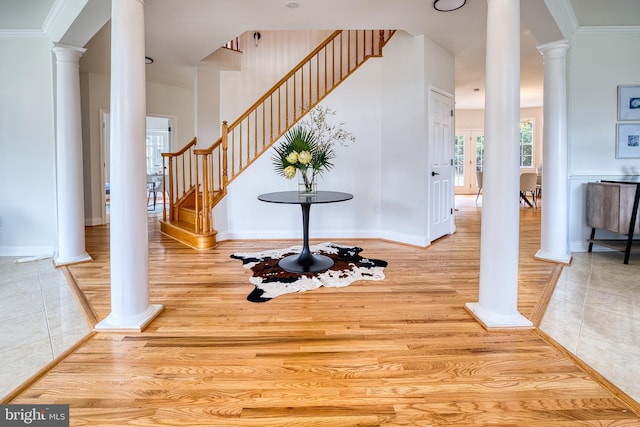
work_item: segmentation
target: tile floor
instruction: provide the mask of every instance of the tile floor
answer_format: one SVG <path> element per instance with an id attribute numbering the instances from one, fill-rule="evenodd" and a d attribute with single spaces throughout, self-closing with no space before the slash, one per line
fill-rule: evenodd
<path id="1" fill-rule="evenodd" d="M 563 270 L 540 326 L 543 331 L 630 396 L 637 402 L 640 402 L 640 335 L 640 253 L 632 254 L 628 265 L 623 264 L 623 253 L 609 252 L 573 253 L 572 264 Z"/>
<path id="2" fill-rule="evenodd" d="M 572 265 L 564 268 L 540 327 L 545 332 L 640 403 L 640 359 L 637 354 L 640 349 L 640 254 L 632 257 L 629 265 L 622 264 L 622 254 L 613 252 L 574 253 Z M 90 330 L 62 273 L 53 267 L 51 259 L 16 264 L 16 258 L 0 257 L 0 361 L 0 399 L 87 334 Z"/>
<path id="3" fill-rule="evenodd" d="M 16 260 L 25 260 L 17 257 L 0 257 L 0 361 L 0 398 L 5 396 L 35 373 L 89 333 L 90 329 L 62 272 L 54 267 L 51 258 L 41 260 L 17 263 Z"/>

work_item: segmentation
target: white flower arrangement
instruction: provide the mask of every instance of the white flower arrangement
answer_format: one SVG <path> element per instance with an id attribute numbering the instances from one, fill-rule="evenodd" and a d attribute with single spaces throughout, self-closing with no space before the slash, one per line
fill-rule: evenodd
<path id="1" fill-rule="evenodd" d="M 317 106 L 310 111 L 308 120 L 304 120 L 292 128 L 285 134 L 284 139 L 275 149 L 275 153 L 272 158 L 273 163 L 277 173 L 288 179 L 293 179 L 299 171 L 304 184 L 305 191 L 310 193 L 314 191 L 315 178 L 334 166 L 331 160 L 335 157 L 334 145 L 337 141 L 341 146 L 346 146 L 355 141 L 355 136 L 343 129 L 343 123 L 336 125 L 330 124 L 327 120 L 327 116 L 336 114 L 328 107 Z"/>

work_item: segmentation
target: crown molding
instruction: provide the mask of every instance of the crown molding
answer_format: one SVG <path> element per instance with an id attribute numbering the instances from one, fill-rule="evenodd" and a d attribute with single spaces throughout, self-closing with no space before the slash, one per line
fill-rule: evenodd
<path id="1" fill-rule="evenodd" d="M 569 39 L 575 33 L 579 26 L 578 21 L 569 0 L 544 0 L 545 4 L 559 28 L 565 38 Z"/>
<path id="2" fill-rule="evenodd" d="M 636 34 L 640 34 L 640 26 L 582 26 L 577 29 L 576 33 L 607 33 Z"/>
<path id="3" fill-rule="evenodd" d="M 11 29 L 9 30 L 0 30 L 0 38 L 16 38 L 37 37 L 47 37 L 47 34 L 43 30 L 39 29 Z"/>
<path id="4" fill-rule="evenodd" d="M 67 0 L 56 0 L 53 5 L 48 14 L 44 22 L 43 27 L 43 31 L 48 34 L 51 28 L 53 22 L 58 19 L 61 14 L 63 10 L 63 4 Z"/>

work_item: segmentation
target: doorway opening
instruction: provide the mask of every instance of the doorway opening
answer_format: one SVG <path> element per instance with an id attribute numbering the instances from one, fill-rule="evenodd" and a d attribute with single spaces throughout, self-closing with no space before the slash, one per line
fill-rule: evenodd
<path id="1" fill-rule="evenodd" d="M 475 194 L 479 191 L 477 174 L 483 172 L 484 146 L 484 132 L 481 130 L 457 130 L 454 141 L 454 168 L 455 194 Z"/>
<path id="2" fill-rule="evenodd" d="M 146 116 L 146 163 L 147 185 L 147 204 L 149 213 L 161 212 L 164 201 L 165 192 L 163 186 L 165 181 L 162 179 L 163 169 L 162 153 L 170 151 L 172 146 L 172 128 L 173 118 L 168 116 Z M 102 179 L 104 191 L 102 195 L 103 200 L 102 204 L 103 208 L 102 217 L 105 224 L 109 222 L 109 211 L 111 191 L 110 184 L 110 113 L 102 111 L 102 130 L 103 164 Z"/>

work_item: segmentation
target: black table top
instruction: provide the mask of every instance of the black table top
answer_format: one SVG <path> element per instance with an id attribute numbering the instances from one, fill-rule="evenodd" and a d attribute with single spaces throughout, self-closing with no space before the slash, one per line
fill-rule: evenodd
<path id="1" fill-rule="evenodd" d="M 262 194 L 258 196 L 258 199 L 265 202 L 288 204 L 308 204 L 331 203 L 344 201 L 352 199 L 353 195 L 348 193 L 331 191 L 318 191 L 314 194 L 304 194 L 297 191 L 283 191 L 279 192 L 275 192 Z"/>
<path id="2" fill-rule="evenodd" d="M 606 179 L 602 179 L 601 181 L 603 182 L 616 183 L 639 184 L 640 184 L 640 175 L 625 175 L 627 176 L 622 176 L 618 178 Z"/>

